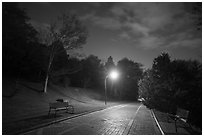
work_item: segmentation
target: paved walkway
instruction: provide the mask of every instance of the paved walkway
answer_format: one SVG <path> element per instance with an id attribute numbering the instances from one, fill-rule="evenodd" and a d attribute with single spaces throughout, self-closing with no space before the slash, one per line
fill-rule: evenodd
<path id="1" fill-rule="evenodd" d="M 59 120 L 67 118 L 72 117 L 79 115 L 83 115 L 85 113 L 89 113 L 89 112 L 101 110 L 111 106 L 114 106 L 122 103 L 110 103 L 109 101 L 108 105 L 105 106 L 104 104 L 100 106 L 101 105 L 95 104 L 97 105 L 84 104 L 76 106 L 75 109 L 74 114 L 65 113 L 65 111 L 60 111 L 58 112 L 56 117 L 54 117 L 54 111 L 52 111 L 50 116 L 48 116 L 48 108 L 46 108 L 46 111 L 41 111 L 38 109 L 36 110 L 36 114 L 38 115 L 33 115 L 33 113 L 28 117 L 24 117 L 15 113 L 15 116 L 12 112 L 14 118 L 10 120 L 9 121 L 3 120 L 3 128 L 2 134 L 17 134 L 22 133 L 31 129 L 52 123 Z M 16 120 L 17 117 L 19 117 L 19 120 Z M 6 121 L 6 123 L 4 123 L 4 121 Z M 14 123 L 16 124 L 13 124 Z"/>
<path id="2" fill-rule="evenodd" d="M 151 110 L 146 108 L 145 106 L 142 106 L 138 112 L 135 118 L 134 117 L 134 121 L 131 129 L 129 133 L 129 134 L 134 135 L 157 135 L 162 133 L 160 132 L 158 127 L 157 126 L 155 121 L 151 113 Z"/>
<path id="3" fill-rule="evenodd" d="M 156 126 L 156 124 L 151 114 L 149 109 L 139 103 L 136 103 L 132 104 L 125 104 L 112 107 L 109 108 L 101 111 L 95 112 L 68 120 L 58 123 L 45 127 L 35 130 L 31 131 L 25 134 L 36 135 L 43 135 L 41 134 L 48 135 L 102 135 L 109 135 L 136 134 L 151 134 L 149 135 L 157 134 L 161 134 Z"/>

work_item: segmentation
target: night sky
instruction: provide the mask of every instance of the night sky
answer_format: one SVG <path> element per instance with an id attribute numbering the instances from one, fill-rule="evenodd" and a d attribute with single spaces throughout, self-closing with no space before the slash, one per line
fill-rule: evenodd
<path id="1" fill-rule="evenodd" d="M 24 8 L 30 18 L 30 22 L 35 28 L 39 28 L 47 26 L 52 22 L 56 20 L 59 15 L 68 12 L 77 14 L 81 21 L 87 26 L 89 33 L 87 41 L 80 52 L 84 53 L 85 55 L 94 54 L 104 61 L 111 55 L 116 62 L 124 57 L 126 57 L 135 61 L 143 64 L 145 68 L 150 68 L 152 64 L 153 59 L 159 55 L 163 50 L 169 53 L 172 59 L 196 59 L 200 61 L 202 60 L 202 31 L 196 29 L 196 23 L 197 15 L 193 13 L 192 3 L 177 3 L 179 2 L 171 3 L 141 3 L 137 2 L 133 3 L 128 2 L 126 3 L 92 3 L 88 2 L 84 3 L 74 3 L 69 2 L 65 3 L 20 3 L 20 7 Z"/>

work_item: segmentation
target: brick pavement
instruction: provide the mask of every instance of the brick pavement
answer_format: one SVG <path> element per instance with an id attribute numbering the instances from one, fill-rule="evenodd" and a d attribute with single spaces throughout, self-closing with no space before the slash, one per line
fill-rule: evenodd
<path id="1" fill-rule="evenodd" d="M 142 106 L 138 112 L 134 119 L 134 121 L 130 130 L 128 134 L 133 135 L 159 135 L 161 134 L 151 113 L 149 109 L 144 106 Z"/>
<path id="2" fill-rule="evenodd" d="M 42 128 L 32 131 L 25 134 L 39 134 L 52 135 L 54 134 L 63 135 L 112 135 L 133 134 L 161 134 L 157 132 L 156 132 L 154 123 L 150 113 L 148 109 L 142 105 L 141 108 L 139 103 L 134 103 L 136 104 L 121 105 L 110 108 L 97 112 L 95 112 L 79 117 L 68 120 L 58 123 Z M 148 126 L 145 125 L 147 124 Z M 134 129 L 137 128 L 139 129 Z"/>

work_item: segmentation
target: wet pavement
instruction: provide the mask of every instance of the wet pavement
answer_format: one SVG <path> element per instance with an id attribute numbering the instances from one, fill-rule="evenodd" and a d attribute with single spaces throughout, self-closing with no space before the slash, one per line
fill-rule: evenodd
<path id="1" fill-rule="evenodd" d="M 140 134 L 139 135 L 145 134 L 146 135 L 160 135 L 161 133 L 159 130 L 153 117 L 150 110 L 143 105 L 139 103 L 132 103 L 130 104 L 124 104 L 107 108 L 103 110 L 94 112 L 67 120 L 57 123 L 41 128 L 26 133 L 24 134 L 33 135 L 125 135 L 129 134 L 134 135 Z"/>

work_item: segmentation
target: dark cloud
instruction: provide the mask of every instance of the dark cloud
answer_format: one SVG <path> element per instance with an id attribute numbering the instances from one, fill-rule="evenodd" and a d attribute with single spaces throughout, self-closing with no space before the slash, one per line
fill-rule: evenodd
<path id="1" fill-rule="evenodd" d="M 168 2 L 161 3 L 156 2 L 152 3 L 146 2 L 145 3 L 139 2 L 124 2 L 120 3 L 100 2 L 66 2 L 44 3 L 19 3 L 26 11 L 31 19 L 30 22 L 34 27 L 46 34 L 47 28 L 49 28 L 49 24 L 56 20 L 58 16 L 65 12 L 77 14 L 89 30 L 89 36 L 86 43 L 83 47 L 85 54 L 94 54 L 105 60 L 111 55 L 117 61 L 123 57 L 127 57 L 142 63 L 147 67 L 151 67 L 153 58 L 155 58 L 162 51 L 170 52 L 171 58 L 188 59 L 195 59 L 202 60 L 202 33 L 201 29 L 202 19 L 202 3 L 186 3 L 174 2 L 176 3 Z"/>
<path id="2" fill-rule="evenodd" d="M 195 15 L 192 10 L 193 10 L 192 5 L 187 4 L 183 3 L 116 3 L 113 5 L 109 6 L 109 8 L 106 12 L 106 16 L 101 16 L 93 12 L 86 15 L 82 18 L 88 20 L 94 24 L 109 30 L 122 30 L 118 36 L 124 39 L 128 40 L 137 41 L 137 45 L 146 49 L 150 49 L 154 48 L 163 47 L 180 46 L 193 47 L 201 46 L 201 32 L 196 29 L 195 19 Z M 190 7 L 192 8 L 187 8 L 187 6 Z"/>

